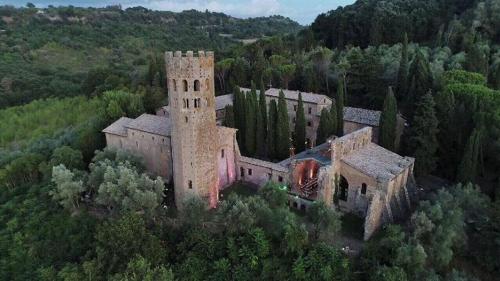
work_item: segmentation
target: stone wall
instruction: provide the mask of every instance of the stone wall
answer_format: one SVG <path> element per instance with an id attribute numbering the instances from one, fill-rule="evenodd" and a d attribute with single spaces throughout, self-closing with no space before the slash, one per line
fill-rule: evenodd
<path id="1" fill-rule="evenodd" d="M 177 207 L 181 208 L 184 201 L 189 197 L 194 196 L 207 201 L 211 207 L 215 207 L 218 201 L 218 167 L 217 169 L 219 150 L 218 141 L 219 137 L 216 125 L 215 108 L 214 73 L 214 57 L 212 52 L 205 53 L 201 51 L 195 56 L 193 52 L 189 51 L 184 55 L 180 52 L 169 52 L 165 54 L 168 82 L 170 114 L 172 125 L 171 129 L 174 172 L 174 180 L 176 201 Z"/>
<path id="2" fill-rule="evenodd" d="M 369 239 L 380 227 L 382 223 L 382 217 L 383 209 L 385 205 L 383 201 L 380 197 L 379 193 L 375 193 L 370 203 L 367 214 L 365 218 L 364 229 L 364 239 L 365 241 Z"/>
<path id="3" fill-rule="evenodd" d="M 160 176 L 165 179 L 165 181 L 170 182 L 173 174 L 172 169 L 171 147 L 170 138 L 136 130 L 128 129 L 127 137 L 120 136 L 106 133 L 106 142 L 108 147 L 123 149 L 132 153 L 136 154 L 144 159 L 146 169 L 151 173 Z"/>
<path id="4" fill-rule="evenodd" d="M 347 165 L 343 164 L 340 168 L 340 175 L 344 177 L 347 181 L 349 185 L 347 195 L 347 201 L 339 200 L 339 206 L 342 211 L 354 213 L 362 217 L 366 215 L 367 207 L 370 200 L 375 193 L 379 192 L 377 183 L 375 179 L 369 177 Z M 362 195 L 362 186 L 366 184 L 366 193 Z"/>
<path id="5" fill-rule="evenodd" d="M 344 134 L 346 135 L 354 132 L 366 127 L 371 127 L 372 129 L 372 142 L 377 143 L 378 143 L 379 135 L 379 128 L 377 127 L 372 127 L 365 124 L 362 124 L 348 121 L 344 121 Z"/>
<path id="6" fill-rule="evenodd" d="M 260 187 L 264 185 L 270 181 L 287 185 L 290 184 L 290 175 L 289 171 L 285 168 L 277 164 L 257 159 L 240 156 L 237 165 L 238 180 L 246 182 L 251 183 Z"/>
<path id="7" fill-rule="evenodd" d="M 236 141 L 236 129 L 229 128 L 225 127 L 217 127 L 219 133 L 219 137 L 218 166 L 218 176 L 219 190 L 222 190 L 235 182 L 237 178 L 236 163 L 236 151 L 235 147 L 237 146 Z"/>

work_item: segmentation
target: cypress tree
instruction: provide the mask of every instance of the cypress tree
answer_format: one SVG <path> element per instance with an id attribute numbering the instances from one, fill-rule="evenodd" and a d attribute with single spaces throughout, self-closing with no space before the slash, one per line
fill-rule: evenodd
<path id="1" fill-rule="evenodd" d="M 321 111 L 320 120 L 320 122 L 318 127 L 317 134 L 316 144 L 321 144 L 325 142 L 327 138 L 331 135 L 332 131 L 332 119 L 333 119 L 329 111 L 326 108 Z"/>
<path id="2" fill-rule="evenodd" d="M 265 128 L 263 123 L 264 116 L 263 118 L 263 113 L 260 107 L 260 103 L 256 102 L 255 115 L 256 113 L 256 130 L 255 134 L 256 142 L 256 155 L 261 158 L 265 157 L 266 148 L 265 144 L 266 138 L 265 140 L 266 126 Z"/>
<path id="3" fill-rule="evenodd" d="M 267 144 L 268 146 L 267 153 L 270 159 L 274 159 L 277 157 L 276 154 L 276 134 L 277 118 L 278 112 L 277 105 L 275 100 L 271 100 L 270 103 L 269 107 L 269 111 L 267 139 Z"/>
<path id="4" fill-rule="evenodd" d="M 267 111 L 267 105 L 265 95 L 265 87 L 263 81 L 264 80 L 261 80 L 260 85 L 259 105 L 260 110 L 262 114 L 263 119 L 262 120 L 262 125 L 265 130 L 266 130 L 264 134 L 266 135 L 267 133 L 267 126 L 268 122 Z"/>
<path id="5" fill-rule="evenodd" d="M 235 121 L 234 106 L 228 105 L 225 108 L 225 116 L 223 124 L 226 127 L 232 128 L 236 128 Z"/>
<path id="6" fill-rule="evenodd" d="M 380 125 L 380 145 L 385 148 L 389 150 L 394 151 L 395 147 L 397 120 L 397 102 L 395 98 L 391 87 L 390 86 L 387 95 L 384 102 L 383 110 L 381 114 Z"/>
<path id="7" fill-rule="evenodd" d="M 436 166 L 436 152 L 438 148 L 437 133 L 438 135 L 438 121 L 435 112 L 435 102 L 430 91 L 420 99 L 417 104 L 413 121 L 409 130 L 407 142 L 410 153 L 416 158 L 415 163 L 415 173 L 420 176 L 428 174 L 434 170 Z"/>
<path id="8" fill-rule="evenodd" d="M 299 91 L 299 97 L 296 116 L 295 128 L 294 133 L 295 131 L 295 136 L 294 140 L 296 151 L 297 153 L 301 152 L 305 150 L 306 130 L 306 123 L 303 103 L 301 94 Z"/>
<path id="9" fill-rule="evenodd" d="M 482 132 L 481 129 L 475 128 L 472 134 L 469 139 L 466 147 L 465 152 L 461 161 L 458 168 L 457 179 L 459 182 L 466 183 L 471 182 L 473 183 L 476 177 L 478 169 L 481 145 Z"/>
<path id="10" fill-rule="evenodd" d="M 404 98 L 407 94 L 408 90 L 408 80 L 409 70 L 408 63 L 409 65 L 408 50 L 408 38 L 407 33 L 405 33 L 402 47 L 402 51 L 399 69 L 398 71 L 397 82 L 397 95 L 399 99 L 400 100 Z"/>
<path id="11" fill-rule="evenodd" d="M 235 87 L 234 90 L 234 110 L 235 116 L 234 114 L 236 127 L 238 130 L 237 135 L 237 139 L 239 144 L 242 149 L 245 149 L 245 111 L 246 111 L 245 107 L 246 99 L 244 94 L 240 91 L 239 87 Z"/>
<path id="12" fill-rule="evenodd" d="M 338 86 L 336 97 L 336 105 L 337 115 L 336 119 L 337 133 L 338 137 L 343 136 L 344 126 L 343 113 L 344 115 L 344 88 L 342 80 L 340 80 Z"/>
<path id="13" fill-rule="evenodd" d="M 255 85 L 252 81 L 252 88 L 249 94 L 247 95 L 245 105 L 245 144 L 246 152 L 248 156 L 254 156 L 256 151 L 256 107 L 257 105 Z"/>
<path id="14" fill-rule="evenodd" d="M 457 121 L 458 114 L 455 98 L 453 92 L 441 91 L 436 96 L 436 115 L 439 121 L 439 129 L 438 138 L 439 148 L 438 153 L 440 162 L 439 165 L 440 174 L 445 176 L 447 178 L 456 178 L 456 171 L 457 165 L 455 164 L 460 162 L 460 143 L 457 128 L 458 130 Z"/>
<path id="15" fill-rule="evenodd" d="M 276 127 L 276 155 L 278 159 L 285 159 L 289 157 L 290 139 L 290 133 L 288 113 L 287 107 L 284 94 L 282 90 L 280 90 L 278 102 L 277 129 Z"/>
<path id="16" fill-rule="evenodd" d="M 411 82 L 406 101 L 406 107 L 411 116 L 415 107 L 415 103 L 419 101 L 432 87 L 432 78 L 428 61 L 422 52 L 418 50 L 415 58 L 411 66 L 410 73 L 410 77 L 409 81 Z"/>
<path id="17" fill-rule="evenodd" d="M 337 113 L 337 109 L 335 105 L 332 105 L 330 108 L 330 130 L 328 135 L 336 135 L 337 133 L 338 128 Z"/>

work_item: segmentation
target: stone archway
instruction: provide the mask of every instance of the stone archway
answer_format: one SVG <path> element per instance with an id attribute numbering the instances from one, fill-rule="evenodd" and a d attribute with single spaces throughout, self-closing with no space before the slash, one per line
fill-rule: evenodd
<path id="1" fill-rule="evenodd" d="M 344 176 L 340 175 L 339 189 L 340 192 L 339 199 L 343 201 L 347 201 L 348 199 L 348 194 L 349 184 L 347 180 Z"/>

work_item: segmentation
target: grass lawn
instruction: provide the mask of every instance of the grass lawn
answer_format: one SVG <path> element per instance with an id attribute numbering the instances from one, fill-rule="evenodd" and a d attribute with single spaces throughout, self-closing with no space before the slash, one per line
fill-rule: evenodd
<path id="1" fill-rule="evenodd" d="M 347 237 L 356 239 L 363 240 L 364 224 L 364 219 L 357 216 L 353 214 L 347 213 L 343 215 L 341 219 L 342 223 L 342 231 L 341 229 L 342 235 L 343 235 Z"/>
<path id="2" fill-rule="evenodd" d="M 222 191 L 220 195 L 220 199 L 223 200 L 226 198 L 228 198 L 230 194 L 236 194 L 242 197 L 247 197 L 252 196 L 257 194 L 257 189 L 255 186 L 240 182 L 237 182 L 232 185 L 226 188 Z"/>

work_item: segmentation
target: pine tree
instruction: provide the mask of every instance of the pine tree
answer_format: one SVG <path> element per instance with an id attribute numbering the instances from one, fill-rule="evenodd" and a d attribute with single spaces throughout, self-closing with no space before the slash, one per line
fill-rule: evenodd
<path id="1" fill-rule="evenodd" d="M 267 123 L 268 125 L 267 106 L 265 92 L 265 88 L 263 80 L 261 80 L 260 85 L 259 105 L 259 107 L 263 117 L 262 121 L 262 125 L 264 129 L 265 127 L 265 137 L 267 134 Z"/>
<path id="2" fill-rule="evenodd" d="M 392 151 L 396 150 L 395 149 L 395 145 L 397 124 L 397 102 L 395 98 L 391 87 L 390 86 L 387 95 L 384 102 L 383 110 L 381 114 L 380 125 L 379 142 L 381 146 Z"/>
<path id="3" fill-rule="evenodd" d="M 225 110 L 225 116 L 223 124 L 226 127 L 232 128 L 236 128 L 235 121 L 234 107 L 230 105 L 227 105 L 224 110 Z"/>
<path id="4" fill-rule="evenodd" d="M 247 94 L 245 106 L 245 144 L 246 152 L 248 156 L 254 156 L 256 151 L 256 114 L 257 100 L 255 85 L 252 81 L 252 87 L 250 93 Z"/>
<path id="5" fill-rule="evenodd" d="M 420 98 L 419 102 L 417 103 L 413 121 L 409 130 L 407 142 L 410 153 L 416 158 L 415 163 L 415 173 L 420 176 L 428 174 L 434 170 L 436 166 L 436 154 L 438 147 L 437 137 L 438 131 L 438 121 L 435 112 L 435 103 L 430 90 L 427 94 Z"/>
<path id="6" fill-rule="evenodd" d="M 270 100 L 268 120 L 267 143 L 268 147 L 267 152 L 268 156 L 270 159 L 274 159 L 277 157 L 276 154 L 276 136 L 277 118 L 278 112 L 277 105 L 275 100 Z"/>
<path id="7" fill-rule="evenodd" d="M 297 153 L 301 152 L 305 150 L 306 132 L 306 123 L 303 103 L 302 99 L 302 95 L 303 94 L 299 93 L 299 97 L 296 116 L 295 129 L 294 131 L 295 135 L 294 141 L 295 145 L 295 148 Z"/>
<path id="8" fill-rule="evenodd" d="M 337 134 L 338 126 L 337 113 L 337 109 L 335 105 L 332 105 L 330 108 L 330 130 L 328 135 L 335 135 Z"/>
<path id="9" fill-rule="evenodd" d="M 260 108 L 260 103 L 256 102 L 255 115 L 256 113 L 256 131 L 255 135 L 256 141 L 256 155 L 261 158 L 264 158 L 266 155 L 266 146 L 265 144 L 266 140 L 265 138 L 266 128 L 263 123 L 263 119 L 264 119 L 263 113 Z"/>
<path id="10" fill-rule="evenodd" d="M 283 91 L 281 90 L 279 94 L 278 105 L 277 125 L 276 132 L 276 155 L 278 159 L 285 159 L 289 157 L 290 141 L 290 131 L 289 124 L 288 111 Z"/>
<path id="11" fill-rule="evenodd" d="M 409 65 L 408 48 L 408 37 L 406 33 L 405 33 L 402 47 L 402 51 L 399 69 L 398 71 L 397 84 L 397 95 L 399 100 L 401 100 L 407 95 L 408 89 L 408 80 L 409 70 L 408 63 Z"/>
<path id="12" fill-rule="evenodd" d="M 344 115 L 344 88 L 342 80 L 339 81 L 337 92 L 336 95 L 336 99 L 335 103 L 336 107 L 337 115 L 336 119 L 337 133 L 338 136 L 343 136 L 344 126 L 343 113 Z"/>
<path id="13" fill-rule="evenodd" d="M 326 108 L 321 111 L 320 120 L 320 122 L 318 127 L 317 134 L 316 142 L 318 145 L 324 143 L 329 136 L 331 136 L 332 124 L 332 117 L 329 111 Z"/>
<path id="14" fill-rule="evenodd" d="M 471 182 L 473 183 L 476 177 L 478 169 L 481 146 L 482 130 L 477 128 L 476 128 L 471 135 L 467 144 L 465 152 L 458 168 L 457 179 L 459 182 L 466 183 Z"/>
<path id="15" fill-rule="evenodd" d="M 410 117 L 413 113 L 413 108 L 415 108 L 415 103 L 429 91 L 432 87 L 432 78 L 429 63 L 422 51 L 418 50 L 415 58 L 411 65 L 409 82 L 411 82 L 406 101 L 406 108 L 408 113 Z"/>

